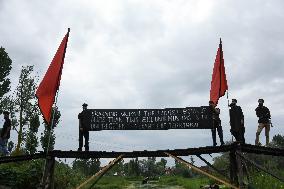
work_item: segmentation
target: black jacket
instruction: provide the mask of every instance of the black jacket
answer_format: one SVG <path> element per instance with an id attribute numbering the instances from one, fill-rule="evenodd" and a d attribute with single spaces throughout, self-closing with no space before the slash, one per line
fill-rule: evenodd
<path id="1" fill-rule="evenodd" d="M 83 132 L 87 132 L 87 130 L 85 121 L 86 117 L 85 119 L 86 113 L 84 110 L 82 112 L 78 114 L 79 124 L 79 128 L 83 128 Z"/>
<path id="2" fill-rule="evenodd" d="M 5 138 L 5 139 L 9 139 L 10 137 L 11 122 L 11 121 L 8 117 L 7 120 L 6 118 L 3 126 L 3 129 L 1 131 L 1 138 L 3 138 L 6 132 L 7 134 Z"/>
<path id="3" fill-rule="evenodd" d="M 264 106 L 259 106 L 255 109 L 257 117 L 259 118 L 258 123 L 262 123 L 266 124 L 270 122 L 271 117 L 270 112 L 268 108 Z"/>
<path id="4" fill-rule="evenodd" d="M 243 130 L 244 126 L 241 122 L 241 120 L 244 121 L 244 117 L 241 107 L 239 106 L 233 105 L 235 106 L 232 106 L 229 112 L 230 114 L 230 119 L 231 131 L 232 131 L 236 132 L 241 131 Z"/>

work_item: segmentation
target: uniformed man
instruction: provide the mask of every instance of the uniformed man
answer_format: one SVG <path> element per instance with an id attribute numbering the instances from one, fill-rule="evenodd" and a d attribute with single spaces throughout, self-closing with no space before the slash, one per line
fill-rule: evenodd
<path id="1" fill-rule="evenodd" d="M 221 124 L 221 121 L 219 116 L 220 112 L 220 109 L 218 108 L 216 108 L 216 104 L 212 101 L 209 101 L 209 105 L 213 121 L 212 129 L 211 130 L 212 132 L 213 146 L 215 146 L 217 145 L 216 138 L 216 128 L 219 136 L 219 137 L 221 145 L 224 145 L 223 136 L 223 132 Z"/>
<path id="2" fill-rule="evenodd" d="M 7 146 L 8 140 L 10 137 L 11 124 L 11 120 L 9 118 L 9 113 L 8 111 L 4 111 L 3 113 L 5 121 L 2 129 L 0 135 L 0 148 L 4 154 L 5 155 L 7 155 L 9 153 L 7 149 Z"/>
<path id="3" fill-rule="evenodd" d="M 243 143 L 245 143 L 244 132 L 245 134 L 244 120 L 244 116 L 241 107 L 236 105 L 237 104 L 237 100 L 236 99 L 232 99 L 232 103 L 229 106 L 231 107 L 229 111 L 230 115 L 231 134 L 235 137 L 236 141 Z"/>
<path id="4" fill-rule="evenodd" d="M 82 106 L 83 107 L 83 111 L 81 113 L 80 112 L 78 116 L 79 122 L 79 146 L 78 151 L 82 151 L 83 143 L 83 136 L 85 139 L 85 143 L 84 148 L 85 146 L 85 151 L 89 151 L 89 132 L 86 128 L 86 126 L 84 120 L 84 114 L 87 109 L 87 105 L 88 106 L 85 102 Z"/>
<path id="5" fill-rule="evenodd" d="M 269 109 L 263 105 L 264 101 L 263 99 L 259 99 L 258 101 L 259 105 L 258 106 L 255 110 L 256 111 L 256 115 L 259 119 L 258 120 L 259 125 L 257 130 L 256 135 L 255 145 L 260 145 L 259 140 L 259 136 L 263 128 L 265 128 L 266 144 L 267 146 L 269 143 L 269 135 L 271 120 L 270 122 L 271 117 Z"/>

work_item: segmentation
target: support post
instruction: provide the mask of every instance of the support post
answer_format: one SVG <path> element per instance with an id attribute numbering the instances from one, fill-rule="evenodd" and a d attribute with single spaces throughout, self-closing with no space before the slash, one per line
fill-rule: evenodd
<path id="1" fill-rule="evenodd" d="M 55 161 L 55 157 L 51 156 L 47 156 L 46 160 L 45 169 L 44 173 L 43 174 L 41 186 L 42 189 L 53 189 L 54 187 L 54 173 Z"/>
<path id="2" fill-rule="evenodd" d="M 92 180 L 96 179 L 94 183 L 91 185 L 94 186 L 105 173 L 116 164 L 122 160 L 124 155 L 123 154 L 121 155 L 112 161 L 98 172 L 94 175 L 92 176 L 84 182 L 77 187 L 76 188 L 76 189 L 80 189 Z"/>
<path id="3" fill-rule="evenodd" d="M 236 150 L 234 147 L 230 152 L 229 156 L 230 158 L 230 182 L 236 184 L 238 184 L 237 171 L 236 154 Z"/>
<path id="4" fill-rule="evenodd" d="M 245 187 L 243 179 L 244 179 L 243 165 L 240 157 L 238 154 L 242 153 L 241 152 L 238 148 L 236 151 L 236 155 L 235 153 L 236 156 L 237 170 L 238 181 L 240 189 L 244 189 Z"/>

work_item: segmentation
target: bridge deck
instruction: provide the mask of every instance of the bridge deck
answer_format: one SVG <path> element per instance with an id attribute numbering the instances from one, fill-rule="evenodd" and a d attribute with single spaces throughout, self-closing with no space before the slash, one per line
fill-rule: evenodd
<path id="1" fill-rule="evenodd" d="M 233 144 L 221 146 L 214 146 L 216 147 L 211 146 L 195 148 L 180 149 L 166 150 L 148 151 L 144 150 L 144 151 L 121 152 L 93 151 L 87 151 L 89 152 L 83 151 L 82 152 L 76 151 L 67 151 L 55 150 L 48 152 L 48 157 L 65 158 L 117 158 L 119 155 L 124 154 L 124 158 L 145 157 L 167 157 L 166 152 L 171 154 L 175 156 L 186 156 L 193 155 L 210 154 L 217 153 L 228 152 L 232 150 L 239 150 L 242 152 L 260 154 L 278 156 L 284 156 L 284 149 L 267 147 L 258 146 L 246 144 L 233 143 Z M 47 157 L 45 152 L 39 152 L 32 155 L 10 156 L 0 157 L 0 163 L 16 162 L 43 158 Z"/>

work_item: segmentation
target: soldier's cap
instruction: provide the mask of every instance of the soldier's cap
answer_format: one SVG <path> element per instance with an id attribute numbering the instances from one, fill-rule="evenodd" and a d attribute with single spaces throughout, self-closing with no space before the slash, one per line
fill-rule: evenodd
<path id="1" fill-rule="evenodd" d="M 8 115 L 11 114 L 7 111 L 4 111 L 3 113 L 4 115 Z"/>
<path id="2" fill-rule="evenodd" d="M 81 106 L 86 107 L 89 105 L 85 103 Z"/>
<path id="3" fill-rule="evenodd" d="M 232 99 L 232 103 L 233 102 L 237 103 L 237 99 Z"/>
<path id="4" fill-rule="evenodd" d="M 263 99 L 259 99 L 258 102 L 260 103 L 264 103 L 264 100 Z"/>

